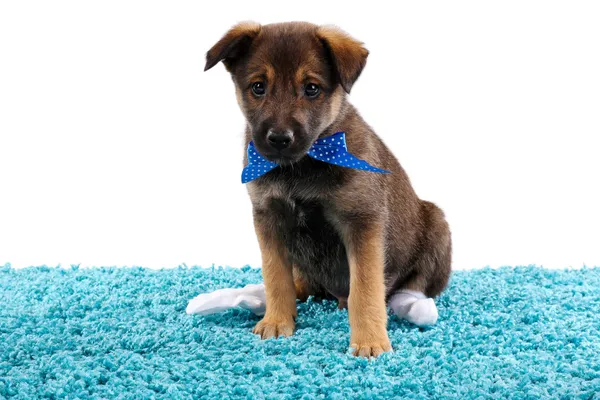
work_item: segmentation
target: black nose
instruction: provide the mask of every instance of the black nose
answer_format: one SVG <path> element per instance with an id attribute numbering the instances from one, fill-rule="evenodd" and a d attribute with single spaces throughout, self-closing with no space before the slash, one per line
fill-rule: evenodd
<path id="1" fill-rule="evenodd" d="M 267 139 L 270 145 L 274 148 L 278 150 L 282 150 L 290 146 L 293 141 L 293 133 L 289 130 L 276 131 L 270 129 L 267 135 Z"/>

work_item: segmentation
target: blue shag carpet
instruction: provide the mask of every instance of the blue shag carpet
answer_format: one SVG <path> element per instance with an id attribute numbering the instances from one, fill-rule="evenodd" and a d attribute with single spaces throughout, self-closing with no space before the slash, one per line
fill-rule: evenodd
<path id="1" fill-rule="evenodd" d="M 65 269 L 42 267 L 15 270 L 8 266 L 0 267 L 0 398 L 29 399 L 43 398 L 198 399 L 284 399 L 415 398 L 462 399 L 505 398 L 600 399 L 600 268 L 557 271 L 525 267 L 453 272 L 450 288 L 437 300 L 441 318 L 433 328 L 419 329 L 391 315 L 388 331 L 395 351 L 372 361 L 352 357 L 348 352 L 349 334 L 347 311 L 338 311 L 334 301 L 300 303 L 297 331 L 293 338 L 261 341 L 250 331 L 259 318 L 242 309 L 205 317 L 185 315 L 187 300 L 202 292 L 260 282 L 260 269 L 184 268 L 157 271 L 140 268 Z"/>

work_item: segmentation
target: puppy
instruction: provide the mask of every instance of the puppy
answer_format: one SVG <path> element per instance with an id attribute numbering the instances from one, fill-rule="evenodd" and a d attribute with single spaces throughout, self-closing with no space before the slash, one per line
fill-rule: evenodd
<path id="1" fill-rule="evenodd" d="M 253 332 L 264 338 L 292 335 L 295 327 L 296 299 L 305 300 L 309 295 L 338 298 L 340 306 L 347 306 L 351 331 L 350 345 L 356 355 L 370 357 L 392 350 L 387 333 L 387 303 L 400 315 L 418 324 L 419 312 L 409 315 L 420 302 L 438 296 L 446 287 L 451 270 L 451 234 L 443 212 L 434 204 L 417 197 L 405 172 L 395 157 L 349 102 L 347 96 L 364 68 L 369 53 L 361 43 L 337 28 L 298 22 L 263 25 L 246 21 L 231 28 L 206 54 L 206 71 L 222 61 L 233 80 L 239 105 L 246 119 L 244 165 L 249 163 L 247 148 L 250 142 L 262 157 L 278 165 L 246 185 L 252 203 L 254 225 L 262 257 L 262 266 L 266 295 L 266 313 Z M 314 159 L 306 155 L 315 141 L 344 131 L 348 152 L 371 165 L 389 172 L 385 174 L 355 169 Z"/>

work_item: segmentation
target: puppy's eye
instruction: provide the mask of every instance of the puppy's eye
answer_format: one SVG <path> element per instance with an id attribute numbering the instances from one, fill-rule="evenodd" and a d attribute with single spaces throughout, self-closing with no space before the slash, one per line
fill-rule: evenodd
<path id="1" fill-rule="evenodd" d="M 266 92 L 265 84 L 262 82 L 256 82 L 252 84 L 251 89 L 252 87 L 252 92 L 257 96 L 264 96 Z"/>
<path id="2" fill-rule="evenodd" d="M 310 98 L 314 98 L 318 96 L 320 92 L 320 87 L 314 83 L 310 83 L 305 86 L 305 95 Z"/>

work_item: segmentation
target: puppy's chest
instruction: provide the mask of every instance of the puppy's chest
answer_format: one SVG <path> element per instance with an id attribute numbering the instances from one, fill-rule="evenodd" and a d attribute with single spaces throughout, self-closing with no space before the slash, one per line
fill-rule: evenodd
<path id="1" fill-rule="evenodd" d="M 330 231 L 335 232 L 331 219 L 331 212 L 325 202 L 318 198 L 313 198 L 309 199 L 297 196 L 292 192 L 280 192 L 263 198 L 261 202 L 263 207 L 269 214 L 273 225 L 277 227 L 281 235 L 287 238 L 295 234 L 301 234 L 315 236 L 322 235 Z"/>
<path id="2" fill-rule="evenodd" d="M 346 296 L 348 292 L 348 269 L 346 253 L 341 236 L 327 216 L 326 206 L 318 201 L 311 201 L 295 198 L 280 198 L 274 197 L 269 200 L 269 209 L 272 214 L 272 220 L 281 238 L 285 244 L 290 261 L 300 269 L 307 280 L 312 283 L 324 288 L 334 295 Z"/>

